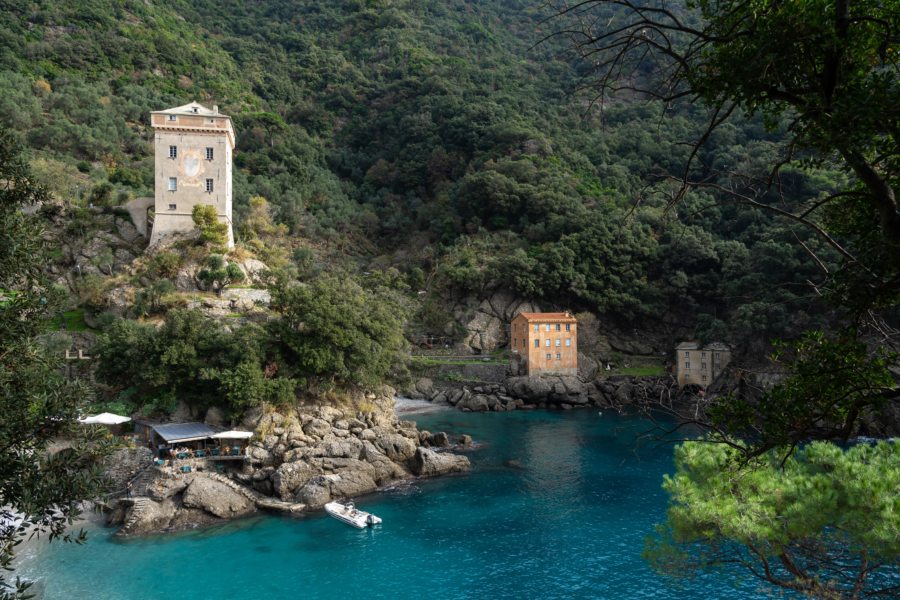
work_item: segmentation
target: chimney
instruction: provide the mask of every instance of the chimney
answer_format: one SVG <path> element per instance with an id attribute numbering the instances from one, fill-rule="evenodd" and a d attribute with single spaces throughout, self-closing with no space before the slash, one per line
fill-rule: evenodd
<path id="1" fill-rule="evenodd" d="M 214 104 L 213 109 L 214 114 L 218 114 L 219 113 L 219 109 L 218 105 L 215 105 Z"/>

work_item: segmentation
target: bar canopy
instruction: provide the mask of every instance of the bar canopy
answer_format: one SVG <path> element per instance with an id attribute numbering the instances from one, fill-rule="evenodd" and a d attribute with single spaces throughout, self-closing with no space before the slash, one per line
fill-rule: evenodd
<path id="1" fill-rule="evenodd" d="M 183 442 L 197 441 L 209 438 L 216 434 L 216 430 L 203 423 L 180 423 L 178 424 L 152 425 L 152 430 L 164 440 L 167 444 Z"/>
<path id="2" fill-rule="evenodd" d="M 217 433 L 210 436 L 211 438 L 222 439 L 248 439 L 253 436 L 253 432 L 233 430 Z"/>

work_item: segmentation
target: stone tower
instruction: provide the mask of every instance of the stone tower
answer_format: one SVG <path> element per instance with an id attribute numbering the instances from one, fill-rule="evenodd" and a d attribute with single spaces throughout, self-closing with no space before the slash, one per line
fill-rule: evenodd
<path id="1" fill-rule="evenodd" d="M 228 248 L 234 247 L 232 224 L 232 157 L 235 144 L 235 136 L 230 117 L 220 114 L 216 105 L 211 110 L 193 101 L 187 105 L 151 113 L 151 123 L 155 132 L 155 213 L 150 242 L 151 247 L 174 233 L 192 231 L 195 227 L 191 213 L 195 205 L 208 204 L 216 207 L 219 220 L 228 224 Z"/>

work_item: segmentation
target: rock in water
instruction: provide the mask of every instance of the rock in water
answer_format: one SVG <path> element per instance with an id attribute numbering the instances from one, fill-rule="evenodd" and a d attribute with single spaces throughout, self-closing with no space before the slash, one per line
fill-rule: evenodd
<path id="1" fill-rule="evenodd" d="M 255 505 L 245 496 L 232 489 L 225 484 L 205 477 L 195 477 L 185 491 L 183 497 L 183 505 L 189 508 L 199 508 L 218 517 L 227 519 L 245 516 L 255 511 Z"/>
<path id="2" fill-rule="evenodd" d="M 433 476 L 456 472 L 460 472 L 467 471 L 470 467 L 470 462 L 468 458 L 464 456 L 442 453 L 438 453 L 424 447 L 418 447 L 413 458 L 411 466 L 413 473 L 419 476 Z"/>

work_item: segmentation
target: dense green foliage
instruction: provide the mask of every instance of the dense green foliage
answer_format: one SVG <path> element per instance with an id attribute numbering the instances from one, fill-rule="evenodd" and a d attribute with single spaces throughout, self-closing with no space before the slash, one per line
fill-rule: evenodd
<path id="1" fill-rule="evenodd" d="M 896 443 L 882 441 L 875 445 L 861 444 L 845 450 L 824 441 L 810 444 L 782 464 L 779 453 L 768 453 L 750 467 L 736 473 L 728 467 L 734 458 L 725 445 L 688 441 L 676 450 L 676 475 L 666 477 L 664 486 L 672 498 L 667 523 L 646 553 L 655 567 L 676 576 L 689 576 L 714 565 L 737 564 L 762 580 L 818 598 L 834 599 L 890 596 L 900 578 L 900 472 L 900 449 Z"/>
<path id="2" fill-rule="evenodd" d="M 200 234 L 201 241 L 219 247 L 223 247 L 227 242 L 228 225 L 218 221 L 217 211 L 215 207 L 211 205 L 195 205 L 192 210 L 192 218 Z"/>
<path id="3" fill-rule="evenodd" d="M 271 346 L 265 330 L 253 325 L 246 325 L 229 332 L 219 322 L 196 311 L 175 311 L 168 312 L 162 328 L 122 319 L 111 324 L 99 338 L 96 352 L 101 359 L 97 374 L 100 380 L 114 387 L 118 397 L 133 403 L 129 408 L 149 414 L 173 412 L 179 399 L 197 409 L 203 409 L 214 403 L 224 405 L 236 415 L 248 407 L 265 402 L 283 406 L 293 400 L 298 381 L 279 372 L 278 352 Z"/>
<path id="4" fill-rule="evenodd" d="M 280 285 L 273 287 L 273 307 L 283 316 L 269 328 L 285 348 L 285 357 L 303 373 L 323 380 L 348 384 L 376 385 L 384 380 L 392 368 L 402 367 L 406 348 L 402 325 L 402 310 L 385 295 L 365 290 L 351 280 L 331 277 L 321 277 L 308 284 Z"/>
<path id="5" fill-rule="evenodd" d="M 232 262 L 226 264 L 222 256 L 218 255 L 212 255 L 207 258 L 206 266 L 198 272 L 197 279 L 220 294 L 227 284 L 241 282 L 244 278 L 244 274 L 236 264 Z"/>
<path id="6" fill-rule="evenodd" d="M 710 409 L 710 416 L 717 429 L 719 441 L 742 440 L 741 446 L 750 458 L 778 447 L 788 455 L 798 445 L 809 439 L 836 439 L 845 443 L 856 434 L 860 417 L 866 413 L 879 415 L 879 410 L 900 398 L 896 382 L 888 368 L 898 358 L 882 347 L 872 352 L 851 330 L 831 339 L 820 332 L 810 332 L 793 344 L 778 343 L 779 348 L 773 359 L 785 369 L 786 378 L 753 402 L 734 395 L 725 396 Z"/>
<path id="7" fill-rule="evenodd" d="M 818 440 L 850 440 L 864 417 L 877 420 L 883 407 L 896 408 L 900 390 L 889 367 L 897 358 L 885 348 L 895 343 L 879 309 L 895 310 L 898 298 L 900 230 L 900 109 L 900 59 L 892 47 L 900 21 L 900 6 L 896 2 L 811 0 L 803 2 L 701 0 L 666 9 L 649 2 L 598 0 L 579 4 L 578 10 L 622 18 L 620 26 L 589 28 L 579 40 L 583 52 L 597 56 L 601 94 L 634 87 L 668 102 L 687 97 L 699 100 L 712 111 L 708 126 L 695 151 L 701 159 L 685 161 L 673 203 L 681 202 L 691 190 L 717 190 L 741 203 L 775 212 L 813 234 L 837 255 L 819 264 L 824 277 L 815 288 L 848 318 L 849 326 L 837 336 L 811 331 L 775 358 L 784 362 L 787 377 L 759 397 L 735 396 L 715 400 L 705 423 L 713 432 L 703 444 L 684 444 L 675 455 L 679 474 L 665 482 L 673 503 L 651 556 L 659 567 L 675 574 L 728 562 L 739 564 L 769 583 L 820 598 L 849 598 L 895 594 L 900 576 L 900 527 L 896 491 L 900 487 L 896 444 L 858 445 L 847 450 Z M 705 143 L 729 128 L 734 116 L 761 115 L 770 130 L 785 128 L 791 143 L 763 163 L 771 176 L 757 181 L 741 170 L 712 168 L 702 160 Z M 784 169 L 800 156 L 809 164 L 831 165 L 849 175 L 847 182 L 804 202 L 773 183 L 784 182 Z M 807 244 L 805 249 L 814 257 L 820 252 Z"/>
<path id="8" fill-rule="evenodd" d="M 61 356 L 50 352 L 40 341 L 39 334 L 46 328 L 55 303 L 41 272 L 47 251 L 36 219 L 22 214 L 21 209 L 45 197 L 45 191 L 35 184 L 24 160 L 18 153 L 19 141 L 4 128 L 0 128 L 0 287 L 0 454 L 0 598 L 11 598 L 28 588 L 26 584 L 11 584 L 5 577 L 18 546 L 27 536 L 45 534 L 52 538 L 83 540 L 83 532 L 74 535 L 66 533 L 66 527 L 80 514 L 79 503 L 96 495 L 102 488 L 93 460 L 103 449 L 90 443 L 85 431 L 75 421 L 91 391 L 90 387 L 76 380 L 66 379 L 61 373 Z M 63 433 L 71 436 L 72 448 L 52 454 L 46 452 L 48 444 Z"/>
<path id="9" fill-rule="evenodd" d="M 199 99 L 232 114 L 238 134 L 235 180 L 236 233 L 250 238 L 251 196 L 266 197 L 275 221 L 340 253 L 391 264 L 426 286 L 434 306 L 449 292 L 480 293 L 501 287 L 552 305 L 603 312 L 612 317 L 651 323 L 665 315 L 697 328 L 703 337 L 776 333 L 815 321 L 819 310 L 807 300 L 807 281 L 821 279 L 818 267 L 795 242 L 798 237 L 829 263 L 833 254 L 809 234 L 767 215 L 717 203 L 717 191 L 692 194 L 677 212 L 665 211 L 669 190 L 658 174 L 677 170 L 690 155 L 686 142 L 702 134 L 704 111 L 682 104 L 663 121 L 651 106 L 624 103 L 607 106 L 602 114 L 584 108 L 572 92 L 588 63 L 564 57 L 562 39 L 535 46 L 546 11 L 528 0 L 393 2 L 283 0 L 257 3 L 232 1 L 108 2 L 36 3 L 0 11 L 1 79 L 10 93 L 0 100 L 0 118 L 23 131 L 42 157 L 41 172 L 66 199 L 110 203 L 148 192 L 153 180 L 148 111 Z M 702 149 L 703 164 L 726 165 L 756 176 L 777 154 L 784 138 L 751 119 L 722 129 Z M 845 175 L 827 166 L 786 165 L 788 202 L 801 203 L 844 185 Z M 421 312 L 419 326 L 433 331 L 446 325 L 438 310 Z"/>
<path id="10" fill-rule="evenodd" d="M 194 310 L 170 310 L 161 327 L 120 318 L 112 322 L 99 337 L 96 352 L 101 359 L 97 372 L 98 379 L 111 387 L 111 396 L 124 404 L 123 409 L 148 414 L 173 412 L 179 400 L 199 411 L 213 404 L 225 405 L 235 417 L 249 407 L 267 403 L 284 406 L 294 401 L 303 384 L 378 385 L 390 374 L 396 377 L 403 375 L 406 345 L 403 335 L 402 311 L 386 290 L 367 291 L 349 279 L 322 276 L 307 284 L 280 281 L 272 286 L 273 307 L 281 316 L 268 322 L 265 328 L 250 323 L 227 327 L 222 322 Z"/>

